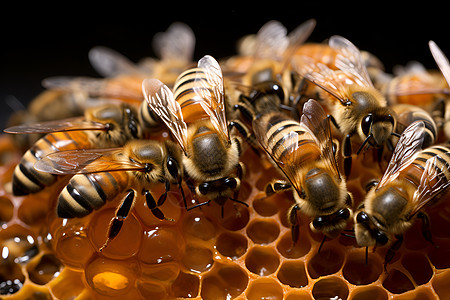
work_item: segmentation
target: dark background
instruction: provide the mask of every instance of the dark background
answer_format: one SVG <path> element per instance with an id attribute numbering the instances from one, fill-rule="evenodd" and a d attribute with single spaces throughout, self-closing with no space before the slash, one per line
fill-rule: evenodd
<path id="1" fill-rule="evenodd" d="M 88 63 L 87 53 L 92 46 L 103 45 L 115 49 L 136 62 L 143 57 L 154 56 L 150 41 L 156 32 L 165 31 L 173 21 L 185 22 L 194 30 L 196 37 L 195 60 L 208 53 L 218 58 L 235 54 L 235 43 L 240 36 L 256 32 L 263 24 L 272 19 L 282 22 L 290 31 L 309 18 L 316 18 L 317 25 L 309 40 L 319 43 L 335 33 L 346 37 L 361 49 L 369 50 L 383 61 L 389 72 L 394 64 L 404 64 L 411 60 L 418 60 L 430 68 L 436 68 L 428 47 L 428 40 L 433 39 L 450 57 L 450 30 L 448 8 L 425 2 L 393 7 L 396 3 L 338 3 L 331 6 L 323 2 L 299 2 L 295 5 L 278 1 L 251 7 L 242 3 L 236 6 L 222 2 L 194 3 L 181 7 L 175 2 L 162 5 L 123 2 L 119 5 L 110 3 L 95 9 L 89 4 L 74 2 L 63 8 L 52 6 L 46 7 L 16 7 L 2 10 L 0 25 L 0 128 L 4 128 L 4 120 L 12 111 L 5 103 L 5 98 L 12 95 L 25 104 L 42 90 L 41 81 L 45 77 L 61 75 L 99 76 Z M 411 6 L 420 5 L 420 9 Z"/>

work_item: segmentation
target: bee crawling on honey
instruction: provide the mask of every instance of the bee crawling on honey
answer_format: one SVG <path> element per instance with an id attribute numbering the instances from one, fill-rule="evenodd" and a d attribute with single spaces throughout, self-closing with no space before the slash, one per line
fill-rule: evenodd
<path id="1" fill-rule="evenodd" d="M 58 216 L 62 218 L 81 218 L 100 208 L 108 202 L 116 198 L 118 194 L 126 193 L 110 223 L 106 243 L 100 248 L 101 252 L 117 235 L 140 194 L 144 197 L 148 207 L 156 218 L 162 220 L 167 219 L 159 208 L 165 201 L 171 184 L 177 184 L 184 200 L 182 184 L 183 167 L 181 163 L 181 153 L 176 144 L 170 141 L 163 142 L 148 140 L 132 140 L 120 148 L 92 149 L 85 149 L 62 151 L 50 154 L 40 160 L 35 164 L 35 168 L 42 172 L 64 175 L 75 174 L 61 192 L 58 198 L 57 209 Z M 150 192 L 151 186 L 162 182 L 165 186 L 165 191 L 156 201 Z M 142 188 L 140 193 L 135 189 L 136 185 Z"/>
<path id="2" fill-rule="evenodd" d="M 218 63 L 212 56 L 204 56 L 198 63 L 198 67 L 185 72 L 178 78 L 173 92 L 158 79 L 147 79 L 143 81 L 142 88 L 149 107 L 163 121 L 179 144 L 184 154 L 182 159 L 188 185 L 199 197 L 206 196 L 209 200 L 189 208 L 185 202 L 186 209 L 190 209 L 204 205 L 214 201 L 222 207 L 222 216 L 224 203 L 229 200 L 248 206 L 248 204 L 237 199 L 244 167 L 240 160 L 242 142 L 239 136 L 230 135 L 225 109 L 222 72 Z"/>
<path id="3" fill-rule="evenodd" d="M 266 194 L 269 195 L 279 191 L 290 189 L 293 191 L 295 203 L 288 212 L 288 218 L 292 231 L 292 237 L 294 244 L 298 239 L 298 233 L 299 227 L 296 214 L 300 211 L 312 218 L 310 226 L 313 231 L 319 231 L 331 238 L 337 237 L 346 226 L 347 222 L 351 219 L 353 198 L 351 193 L 347 189 L 345 179 L 340 173 L 333 148 L 333 142 L 331 137 L 329 121 L 323 109 L 317 101 L 311 99 L 304 104 L 302 117 L 300 123 L 288 118 L 284 114 L 276 112 L 259 116 L 253 122 L 253 129 L 257 139 L 263 148 L 285 176 L 287 180 L 271 182 L 266 188 Z"/>
<path id="4" fill-rule="evenodd" d="M 432 243 L 428 217 L 422 210 L 438 200 L 447 190 L 450 183 L 450 144 L 438 144 L 421 150 L 424 137 L 423 133 L 425 126 L 423 122 L 419 121 L 410 125 L 402 134 L 384 174 L 376 186 L 370 190 L 354 215 L 355 227 L 355 234 L 358 245 L 365 247 L 386 245 L 394 235 L 398 239 L 392 244 L 385 257 L 385 267 L 393 258 L 403 241 L 403 233 L 412 226 L 416 218 L 420 218 L 423 222 L 422 231 L 424 238 Z"/>

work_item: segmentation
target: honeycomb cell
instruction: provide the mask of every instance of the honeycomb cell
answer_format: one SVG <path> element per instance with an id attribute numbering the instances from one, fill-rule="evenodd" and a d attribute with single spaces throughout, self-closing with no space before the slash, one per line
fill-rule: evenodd
<path id="1" fill-rule="evenodd" d="M 22 287 L 25 281 L 25 277 L 22 271 L 20 266 L 9 259 L 2 259 L 0 262 L 0 295 L 4 295 L 13 294 L 19 291 Z"/>
<path id="2" fill-rule="evenodd" d="M 296 260 L 297 261 L 286 261 L 282 263 L 280 268 L 277 274 L 277 277 L 282 284 L 289 285 L 290 287 L 299 288 L 304 287 L 308 285 L 308 279 L 305 268 L 304 262 Z"/>
<path id="3" fill-rule="evenodd" d="M 171 290 L 175 298 L 195 298 L 198 296 L 200 283 L 198 276 L 188 273 L 180 272 L 178 276 L 172 285 Z"/>
<path id="4" fill-rule="evenodd" d="M 10 199 L 6 196 L 0 196 L 0 225 L 8 222 L 12 219 L 14 211 L 14 206 Z"/>
<path id="5" fill-rule="evenodd" d="M 435 247 L 431 247 L 431 249 L 428 254 L 428 257 L 435 268 L 440 269 L 445 269 L 450 268 L 450 240 L 438 240 Z"/>
<path id="6" fill-rule="evenodd" d="M 32 226 L 43 225 L 49 212 L 48 199 L 48 195 L 44 192 L 43 192 L 36 195 L 28 196 L 24 198 L 22 203 L 19 207 L 17 212 L 18 218 L 26 224 Z"/>
<path id="7" fill-rule="evenodd" d="M 414 285 L 407 276 L 400 271 L 396 269 L 392 269 L 388 271 L 388 275 L 387 276 L 384 280 L 382 284 L 384 288 L 385 288 L 389 291 L 394 294 L 399 294 L 414 289 Z"/>
<path id="8" fill-rule="evenodd" d="M 340 250 L 335 247 L 323 245 L 321 251 L 316 253 L 309 261 L 307 266 L 309 275 L 314 279 L 318 278 L 322 276 L 333 274 L 340 270 L 343 264 L 344 260 L 344 253 Z"/>
<path id="9" fill-rule="evenodd" d="M 10 260 L 15 263 L 26 263 L 40 252 L 37 244 L 36 236 L 32 232 L 17 224 L 14 224 L 0 231 L 0 244 L 2 256 L 3 260 Z"/>
<path id="10" fill-rule="evenodd" d="M 337 277 L 327 277 L 329 278 L 324 278 L 317 281 L 314 285 L 312 290 L 312 294 L 315 299 L 341 299 L 346 300 L 349 294 L 349 290 L 347 284 L 341 279 Z"/>
<path id="11" fill-rule="evenodd" d="M 153 280 L 165 282 L 173 282 L 177 277 L 180 271 L 180 266 L 178 262 L 173 261 L 169 262 L 157 264 L 141 264 L 142 277 L 147 280 Z"/>
<path id="12" fill-rule="evenodd" d="M 241 204 L 235 203 L 231 201 L 227 201 L 224 207 L 228 207 L 227 214 L 225 214 L 223 218 L 219 215 L 215 216 L 220 223 L 224 228 L 232 231 L 236 231 L 244 228 L 248 224 L 250 217 L 249 208 Z M 216 209 L 218 213 L 221 209 Z"/>
<path id="13" fill-rule="evenodd" d="M 211 268 L 214 262 L 213 257 L 212 259 L 213 254 L 211 250 L 207 248 L 201 246 L 193 245 L 187 245 L 185 251 L 181 260 L 185 268 L 193 272 L 198 273 L 202 273 L 206 271 Z"/>
<path id="14" fill-rule="evenodd" d="M 159 227 L 150 228 L 143 231 L 142 243 L 139 249 L 138 258 L 141 263 L 148 264 L 159 264 L 167 262 L 176 261 L 179 259 L 184 248 L 184 241 L 176 228 L 177 227 L 165 226 L 167 227 L 157 226 Z"/>
<path id="15" fill-rule="evenodd" d="M 280 284 L 274 280 L 269 278 L 260 278 L 250 283 L 246 293 L 247 298 L 250 300 L 262 299 L 281 300 L 283 299 L 283 290 Z"/>
<path id="16" fill-rule="evenodd" d="M 432 285 L 434 290 L 438 296 L 442 299 L 449 299 L 450 295 L 450 284 L 449 286 L 450 278 L 450 270 L 446 270 L 445 272 L 439 273 L 435 275 L 432 281 Z"/>
<path id="17" fill-rule="evenodd" d="M 401 263 L 410 274 L 414 280 L 417 285 L 421 285 L 427 283 L 431 279 L 433 275 L 433 271 L 427 258 L 423 254 L 419 253 L 406 253 L 402 256 Z"/>
<path id="18" fill-rule="evenodd" d="M 432 300 L 437 299 L 437 295 L 432 292 L 432 291 L 433 290 L 428 287 L 424 288 L 420 287 L 417 287 L 417 288 L 411 291 L 396 296 L 391 299 L 396 300 L 408 300 L 412 299 L 419 300 Z"/>
<path id="19" fill-rule="evenodd" d="M 260 276 L 266 276 L 274 273 L 277 269 L 280 263 L 279 257 L 273 248 L 269 247 L 255 246 L 249 250 L 246 256 L 245 261 L 246 268 L 251 272 Z"/>
<path id="20" fill-rule="evenodd" d="M 286 295 L 285 300 L 311 300 L 313 299 L 309 292 L 304 290 L 293 290 Z"/>
<path id="21" fill-rule="evenodd" d="M 278 251 L 283 257 L 293 259 L 299 258 L 305 256 L 309 252 L 311 248 L 311 244 L 307 234 L 307 230 L 300 231 L 298 240 L 294 245 L 293 242 L 291 232 L 287 232 L 280 238 L 279 238 L 276 246 Z"/>
<path id="22" fill-rule="evenodd" d="M 161 284 L 159 283 L 149 281 L 137 280 L 136 285 L 137 289 L 142 297 L 145 299 L 158 299 L 162 300 L 167 299 L 168 295 L 166 288 Z"/>
<path id="23" fill-rule="evenodd" d="M 345 264 L 343 268 L 343 274 L 344 278 L 352 284 L 357 285 L 366 285 L 376 281 L 382 273 L 383 269 L 382 264 L 378 258 L 374 255 L 370 253 L 367 258 L 367 264 L 366 261 L 366 255 L 365 251 L 355 251 L 348 254 Z"/>
<path id="24" fill-rule="evenodd" d="M 216 244 L 216 248 L 220 254 L 233 259 L 236 259 L 240 257 L 245 254 L 247 250 L 247 246 L 248 242 L 246 237 L 238 233 L 230 232 L 223 232 L 217 237 Z"/>
<path id="25" fill-rule="evenodd" d="M 215 226 L 206 216 L 199 212 L 191 211 L 186 214 L 183 219 L 182 229 L 184 234 L 188 234 L 192 236 L 196 237 L 205 241 L 212 239 L 216 234 L 216 230 Z"/>
<path id="26" fill-rule="evenodd" d="M 48 285 L 56 299 L 75 299 L 85 288 L 84 283 L 82 279 L 83 275 L 83 272 L 73 270 L 69 268 L 63 268 L 60 274 L 49 283 Z M 68 283 L 70 283 L 70 288 L 67 288 Z"/>
<path id="27" fill-rule="evenodd" d="M 30 280 L 35 283 L 41 285 L 46 284 L 59 275 L 61 270 L 62 266 L 61 262 L 52 254 L 48 253 L 41 256 L 29 263 L 28 263 L 26 268 Z"/>
<path id="28" fill-rule="evenodd" d="M 264 245 L 269 244 L 275 240 L 276 240 L 280 232 L 279 225 L 275 221 L 271 220 L 259 219 L 255 219 L 247 226 L 246 231 L 248 236 L 254 243 Z"/>
<path id="29" fill-rule="evenodd" d="M 266 197 L 264 193 L 259 193 L 253 201 L 252 205 L 255 211 L 260 215 L 266 217 L 272 216 L 278 213 L 278 206 L 274 198 L 275 198 L 276 195 L 270 197 Z"/>
<path id="30" fill-rule="evenodd" d="M 180 220 L 182 211 L 185 210 L 184 206 L 179 205 L 184 202 L 183 201 L 179 192 L 178 193 L 178 188 L 174 188 L 174 191 L 170 191 L 167 193 L 167 197 L 164 203 L 159 208 L 163 213 L 165 217 L 173 221 L 165 220 L 161 220 L 155 217 L 149 208 L 148 209 L 147 203 L 144 198 L 144 196 L 140 195 L 136 198 L 136 203 L 134 207 L 133 212 L 141 222 L 145 226 L 151 227 L 156 226 L 163 224 L 172 224 L 177 222 Z M 156 195 L 157 196 L 161 195 L 165 191 L 162 184 L 151 190 L 151 191 L 157 201 Z"/>
<path id="31" fill-rule="evenodd" d="M 368 299 L 375 300 L 387 300 L 388 296 L 387 292 L 383 289 L 377 286 L 369 286 L 367 287 L 363 287 L 355 289 L 352 293 L 352 295 L 351 299 L 354 300 L 364 300 Z"/>
<path id="32" fill-rule="evenodd" d="M 233 299 L 241 294 L 247 288 L 248 280 L 247 273 L 238 266 L 239 265 L 229 263 L 231 264 L 216 264 L 212 271 L 205 275 L 202 281 L 201 292 L 201 297 L 206 300 L 213 299 L 211 300 L 222 299 Z"/>
<path id="33" fill-rule="evenodd" d="M 120 231 L 116 237 L 108 243 L 107 247 L 103 249 L 102 254 L 110 258 L 117 259 L 122 259 L 133 256 L 138 252 L 143 230 L 141 225 L 133 214 L 129 214 L 124 222 Z M 110 223 L 115 214 L 115 209 L 102 209 L 94 214 L 88 226 L 88 236 L 95 249 L 99 249 L 106 243 Z"/>
<path id="34" fill-rule="evenodd" d="M 139 275 L 139 267 L 134 261 L 126 260 L 114 260 L 98 256 L 89 262 L 85 270 L 85 277 L 88 284 L 93 290 L 101 295 L 108 296 L 113 296 L 124 295 L 133 288 L 136 279 Z"/>

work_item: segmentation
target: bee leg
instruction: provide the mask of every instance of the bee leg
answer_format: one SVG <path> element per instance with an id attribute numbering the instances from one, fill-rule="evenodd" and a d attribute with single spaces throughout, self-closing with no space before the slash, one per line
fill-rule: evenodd
<path id="1" fill-rule="evenodd" d="M 290 183 L 287 182 L 282 180 L 273 180 L 273 181 L 267 184 L 265 190 L 265 192 L 266 196 L 270 196 L 278 192 L 285 190 L 292 188 L 291 187 Z"/>
<path id="2" fill-rule="evenodd" d="M 108 230 L 107 239 L 103 246 L 99 250 L 100 252 L 104 250 L 111 241 L 117 236 L 121 229 L 124 221 L 127 217 L 130 211 L 134 204 L 135 196 L 135 190 L 129 189 L 126 196 L 118 208 L 115 213 L 115 217 L 111 221 L 109 225 Z"/>
<path id="3" fill-rule="evenodd" d="M 395 256 L 396 253 L 400 248 L 403 242 L 403 235 L 399 235 L 395 237 L 398 239 L 391 245 L 391 246 L 388 250 L 385 256 L 384 265 L 384 270 L 386 274 L 387 272 L 387 266 L 392 260 Z"/>
<path id="4" fill-rule="evenodd" d="M 173 219 L 167 218 L 165 217 L 163 212 L 158 208 L 158 204 L 157 203 L 150 192 L 151 191 L 145 190 L 144 189 L 143 193 L 145 197 L 148 208 L 149 208 L 154 216 L 159 219 L 162 220 L 174 221 Z M 161 195 L 160 199 L 162 197 Z M 160 202 L 159 200 L 158 203 Z"/>
<path id="5" fill-rule="evenodd" d="M 229 124 L 229 129 L 236 128 L 236 129 L 239 133 L 251 147 L 254 152 L 258 155 L 260 155 L 259 144 L 256 139 L 256 138 L 253 133 L 244 124 L 238 120 L 234 120 L 236 121 L 230 121 Z"/>
<path id="6" fill-rule="evenodd" d="M 290 209 L 288 213 L 288 220 L 291 226 L 291 235 L 293 243 L 294 246 L 298 240 L 299 236 L 299 226 L 297 220 L 297 213 L 300 209 L 299 205 L 298 204 L 294 204 Z"/>
<path id="7" fill-rule="evenodd" d="M 421 219 L 422 223 L 421 229 L 423 237 L 424 237 L 426 241 L 430 242 L 432 244 L 436 247 L 437 247 L 433 241 L 432 238 L 432 236 L 430 228 L 430 221 L 428 215 L 423 212 L 419 212 L 417 215 L 417 217 Z"/>
<path id="8" fill-rule="evenodd" d="M 170 182 L 167 180 L 164 181 L 165 188 L 165 192 L 161 195 L 159 199 L 158 198 L 157 206 L 159 206 L 163 205 L 167 198 L 168 191 L 170 191 Z M 143 191 L 143 194 L 145 194 L 145 191 Z"/>
<path id="9" fill-rule="evenodd" d="M 352 165 L 352 152 L 351 139 L 351 135 L 349 134 L 348 133 L 344 139 L 343 146 L 344 167 L 344 174 L 346 178 L 348 178 L 350 174 Z"/>
<path id="10" fill-rule="evenodd" d="M 180 171 L 180 167 L 177 161 L 173 157 L 169 155 L 167 159 L 167 168 L 171 176 L 176 179 L 180 192 L 182 196 L 185 207 L 187 207 L 186 199 L 185 196 L 184 191 L 182 187 L 182 175 Z M 165 194 L 167 194 L 167 190 L 168 192 L 170 188 L 170 183 L 171 182 L 167 181 L 165 182 L 166 186 L 166 190 Z M 160 204 L 158 200 L 158 206 L 163 204 L 162 203 Z"/>

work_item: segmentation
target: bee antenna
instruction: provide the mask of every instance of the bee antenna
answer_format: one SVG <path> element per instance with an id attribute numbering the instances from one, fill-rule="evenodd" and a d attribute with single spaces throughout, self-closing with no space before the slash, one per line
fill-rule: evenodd
<path id="1" fill-rule="evenodd" d="M 353 234 L 341 233 L 341 235 L 346 237 L 355 238 L 355 235 Z"/>
<path id="2" fill-rule="evenodd" d="M 394 132 L 393 132 L 390 134 L 399 138 L 401 137 L 401 134 Z"/>
<path id="3" fill-rule="evenodd" d="M 324 238 L 323 238 L 318 250 L 318 253 L 320 253 L 322 247 L 327 237 L 328 236 L 324 235 Z"/>
<path id="4" fill-rule="evenodd" d="M 364 147 L 368 142 L 369 140 L 372 136 L 372 134 L 369 134 L 366 138 L 362 144 L 359 148 L 357 152 L 355 153 L 358 155 L 359 155 L 361 151 L 362 151 Z"/>
<path id="5" fill-rule="evenodd" d="M 366 246 L 365 255 L 365 262 L 367 266 L 368 263 L 368 246 Z"/>

